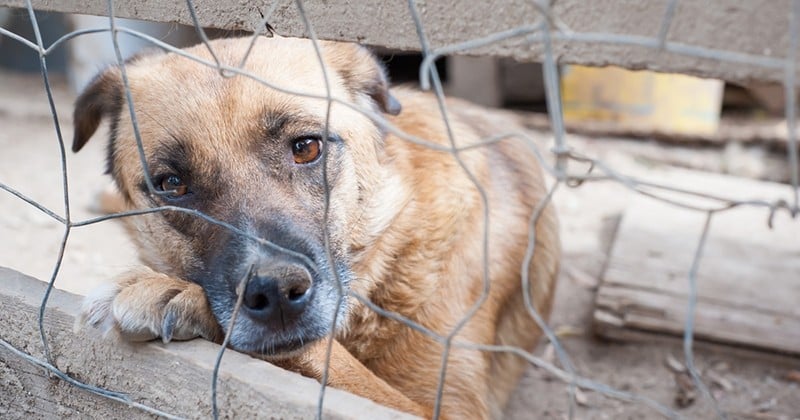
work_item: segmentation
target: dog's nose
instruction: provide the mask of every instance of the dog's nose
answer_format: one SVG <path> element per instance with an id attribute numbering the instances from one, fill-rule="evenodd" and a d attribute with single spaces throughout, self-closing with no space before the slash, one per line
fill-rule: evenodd
<path id="1" fill-rule="evenodd" d="M 250 317 L 274 328 L 281 328 L 286 327 L 302 313 L 310 299 L 312 279 L 308 270 L 301 265 L 290 263 L 271 263 L 263 265 L 257 269 L 247 285 L 243 299 L 243 306 Z"/>

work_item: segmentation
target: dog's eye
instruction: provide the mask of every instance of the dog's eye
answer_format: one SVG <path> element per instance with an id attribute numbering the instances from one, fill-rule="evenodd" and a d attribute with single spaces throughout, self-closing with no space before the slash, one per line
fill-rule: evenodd
<path id="1" fill-rule="evenodd" d="M 161 191 L 167 192 L 173 197 L 177 197 L 185 195 L 188 191 L 188 186 L 176 175 L 168 175 L 163 177 L 159 185 Z"/>
<path id="2" fill-rule="evenodd" d="M 292 151 L 295 163 L 300 164 L 307 164 L 315 161 L 321 154 L 322 143 L 319 139 L 311 138 L 302 138 L 293 141 L 292 146 Z"/>

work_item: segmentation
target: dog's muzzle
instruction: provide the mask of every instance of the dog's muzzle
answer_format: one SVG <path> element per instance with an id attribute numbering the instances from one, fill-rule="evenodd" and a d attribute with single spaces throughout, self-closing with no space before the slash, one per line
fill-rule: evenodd
<path id="1" fill-rule="evenodd" d="M 343 322 L 347 303 L 340 295 L 337 280 L 342 278 L 342 287 L 347 287 L 349 272 L 341 261 L 337 272 L 336 261 L 329 265 L 319 257 L 325 254 L 321 245 L 285 221 L 281 224 L 264 222 L 251 230 L 260 237 L 268 238 L 285 253 L 250 242 L 229 242 L 219 247 L 221 251 L 208 263 L 211 270 L 203 285 L 215 316 L 223 329 L 233 328 L 229 331 L 231 347 L 241 351 L 273 356 L 286 356 L 328 335 Z M 244 280 L 247 284 L 239 297 L 239 285 Z M 242 299 L 238 314 L 235 310 L 238 297 Z"/>
<path id="2" fill-rule="evenodd" d="M 295 324 L 311 300 L 313 291 L 312 284 L 312 277 L 308 269 L 302 265 L 288 260 L 272 260 L 256 265 L 253 275 L 249 280 L 243 296 L 243 309 L 248 317 L 270 329 L 276 331 L 285 330 Z"/>

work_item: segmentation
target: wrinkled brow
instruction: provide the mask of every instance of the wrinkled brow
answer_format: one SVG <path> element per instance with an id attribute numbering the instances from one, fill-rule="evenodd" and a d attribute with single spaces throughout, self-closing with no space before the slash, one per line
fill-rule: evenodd
<path id="1" fill-rule="evenodd" d="M 195 156 L 193 146 L 190 142 L 171 136 L 170 140 L 159 143 L 153 151 L 152 158 L 150 163 L 152 171 L 165 170 L 170 170 L 180 174 L 188 174 L 191 170 L 191 163 Z"/>
<path id="2" fill-rule="evenodd" d="M 267 138 L 275 139 L 289 136 L 317 133 L 321 134 L 324 129 L 324 122 L 313 116 L 303 112 L 286 110 L 273 110 L 264 111 L 262 120 L 264 132 Z"/>

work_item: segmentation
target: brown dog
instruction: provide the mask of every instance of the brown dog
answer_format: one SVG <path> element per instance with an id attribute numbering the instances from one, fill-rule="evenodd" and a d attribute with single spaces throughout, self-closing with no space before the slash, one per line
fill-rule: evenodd
<path id="1" fill-rule="evenodd" d="M 94 133 L 103 116 L 112 121 L 107 165 L 129 209 L 173 206 L 203 213 L 227 225 L 213 223 L 183 211 L 162 211 L 129 219 L 146 268 L 132 272 L 92 293 L 85 302 L 85 322 L 116 331 L 131 340 L 207 338 L 219 342 L 231 319 L 241 279 L 249 279 L 229 344 L 320 380 L 328 337 L 334 338 L 328 383 L 412 414 L 432 415 L 444 348 L 440 341 L 376 313 L 352 295 L 357 294 L 440 335 L 448 336 L 488 289 L 485 301 L 457 333 L 448 358 L 441 413 L 452 418 L 498 418 L 526 363 L 518 356 L 467 349 L 457 343 L 514 346 L 531 351 L 541 333 L 524 307 L 521 276 L 531 214 L 546 192 L 538 162 L 525 144 L 511 140 L 458 152 L 463 167 L 449 150 L 449 135 L 433 96 L 408 89 L 389 89 L 383 69 L 365 49 L 353 44 L 320 42 L 331 96 L 361 108 L 383 112 L 397 129 L 441 146 L 438 151 L 395 137 L 360 112 L 334 101 L 326 132 L 326 82 L 312 42 L 305 39 L 259 38 L 244 70 L 280 88 L 317 95 L 317 99 L 275 90 L 247 77 L 221 77 L 218 71 L 175 54 L 146 55 L 128 62 L 126 70 L 153 193 L 148 187 L 124 93 L 121 69 L 114 67 L 100 74 L 76 101 L 74 151 L 78 151 Z M 544 316 L 550 311 L 560 253 L 555 212 L 547 205 L 536 225 L 535 253 L 530 268 L 532 302 Z M 459 101 L 449 101 L 449 129 L 459 147 L 515 128 L 509 119 Z M 240 63 L 248 47 L 248 39 L 226 39 L 211 43 L 219 59 L 232 67 Z M 486 192 L 489 224 L 485 226 L 482 196 L 464 169 L 468 169 Z M 484 283 L 484 234 L 488 234 L 488 287 Z M 211 62 L 212 58 L 204 45 L 186 51 Z M 326 181 L 330 188 L 326 219 Z"/>

